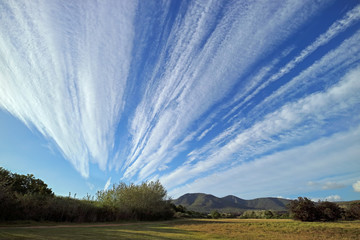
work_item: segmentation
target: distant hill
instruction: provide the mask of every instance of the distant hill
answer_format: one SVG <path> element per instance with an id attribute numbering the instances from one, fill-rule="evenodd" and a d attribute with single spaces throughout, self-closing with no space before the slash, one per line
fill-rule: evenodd
<path id="1" fill-rule="evenodd" d="M 287 211 L 286 206 L 290 201 L 290 200 L 278 198 L 259 198 L 251 200 L 245 200 L 231 195 L 221 198 L 209 194 L 199 193 L 189 193 L 182 196 L 177 199 L 173 200 L 173 203 L 177 205 L 181 205 L 185 207 L 189 210 L 200 212 L 210 212 L 213 210 L 217 210 L 225 212 L 242 212 L 248 210 L 266 210 Z"/>

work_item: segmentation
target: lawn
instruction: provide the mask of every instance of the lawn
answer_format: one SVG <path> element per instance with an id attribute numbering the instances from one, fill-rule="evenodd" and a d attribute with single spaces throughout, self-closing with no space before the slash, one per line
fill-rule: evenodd
<path id="1" fill-rule="evenodd" d="M 221 219 L 217 220 L 199 219 L 189 219 L 187 220 L 178 220 L 158 222 L 151 222 L 91 225 L 85 224 L 78 225 L 72 224 L 68 225 L 52 226 L 41 227 L 37 226 L 4 226 L 0 228 L 0 239 L 54 239 L 58 240 L 65 239 L 163 239 L 256 239 L 291 239 L 295 240 L 310 239 L 335 239 L 352 239 L 356 240 L 360 239 L 360 221 L 348 222 L 322 223 L 307 223 L 290 220 L 266 220 L 236 219 Z"/>

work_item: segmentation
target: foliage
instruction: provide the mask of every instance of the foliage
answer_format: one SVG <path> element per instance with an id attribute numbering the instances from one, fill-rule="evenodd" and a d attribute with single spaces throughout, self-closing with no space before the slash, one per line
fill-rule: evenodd
<path id="1" fill-rule="evenodd" d="M 346 220 L 360 220 L 360 201 L 355 201 L 357 202 L 352 202 L 350 205 L 345 207 L 343 214 L 343 218 Z"/>
<path id="2" fill-rule="evenodd" d="M 140 185 L 136 185 L 132 184 L 128 185 L 122 183 L 107 191 L 100 191 L 97 195 L 97 201 L 91 201 L 91 196 L 88 195 L 86 199 L 81 200 L 69 197 L 54 196 L 52 190 L 41 180 L 36 178 L 32 175 L 26 175 L 14 174 L 0 167 L 0 220 L 25 220 L 67 222 L 85 222 L 108 221 L 117 221 L 127 219 L 147 220 L 164 219 L 172 217 L 174 212 L 171 208 L 170 201 L 165 198 L 167 194 L 165 188 L 158 182 L 147 182 Z"/>
<path id="3" fill-rule="evenodd" d="M 309 199 L 305 197 L 305 198 L 300 197 L 296 200 L 293 200 L 290 204 L 289 208 L 292 215 L 294 219 L 304 221 L 314 221 L 318 219 L 318 210 L 315 206 L 315 203 Z"/>
<path id="4" fill-rule="evenodd" d="M 97 199 L 101 205 L 109 208 L 121 214 L 126 218 L 142 220 L 164 219 L 172 217 L 173 213 L 170 202 L 167 198 L 167 192 L 160 182 L 156 181 L 157 182 L 145 182 L 140 185 L 122 183 L 115 185 L 110 189 L 105 191 L 97 191 Z"/>
<path id="5" fill-rule="evenodd" d="M 284 211 L 280 211 L 264 210 L 248 210 L 241 214 L 242 215 L 238 218 L 245 219 L 285 219 L 289 218 L 288 215 L 288 213 Z"/>
<path id="6" fill-rule="evenodd" d="M 335 221 L 342 218 L 342 210 L 337 204 L 332 202 L 325 201 L 323 202 L 319 202 L 317 206 L 316 206 L 318 210 L 319 214 L 319 220 L 324 221 Z"/>
<path id="7" fill-rule="evenodd" d="M 7 187 L 9 191 L 15 192 L 19 194 L 36 194 L 45 196 L 54 196 L 53 192 L 52 191 L 41 179 L 37 179 L 31 174 L 23 175 L 9 172 L 9 171 L 1 167 L 0 168 L 0 181 L 3 186 Z"/>
<path id="8" fill-rule="evenodd" d="M 290 204 L 289 209 L 292 214 L 292 217 L 297 220 L 304 221 L 336 221 L 342 217 L 342 211 L 340 207 L 336 204 L 331 202 L 326 201 L 322 202 L 319 201 L 317 204 L 310 200 L 306 198 L 299 197 L 297 200 L 293 200 Z"/>
<path id="9" fill-rule="evenodd" d="M 210 215 L 213 219 L 217 219 L 221 217 L 221 214 L 216 210 L 212 210 L 214 211 L 211 211 Z"/>

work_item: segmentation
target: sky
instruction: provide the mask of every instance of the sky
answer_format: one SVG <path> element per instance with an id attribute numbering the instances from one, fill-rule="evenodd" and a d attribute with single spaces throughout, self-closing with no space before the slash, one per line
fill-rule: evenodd
<path id="1" fill-rule="evenodd" d="M 57 195 L 87 196 L 121 182 L 138 184 L 142 182 L 159 180 L 166 188 L 170 197 L 176 198 L 186 193 L 202 192 L 220 197 L 233 195 L 246 199 L 265 197 L 295 198 L 299 196 L 334 201 L 360 199 L 360 2 L 356 0 L 223 1 L 215 0 L 184 1 L 166 0 L 132 1 L 124 0 L 88 1 L 52 0 L 1 0 L 0 5 L 0 166 L 17 173 L 26 174 L 31 173 L 46 182 Z"/>

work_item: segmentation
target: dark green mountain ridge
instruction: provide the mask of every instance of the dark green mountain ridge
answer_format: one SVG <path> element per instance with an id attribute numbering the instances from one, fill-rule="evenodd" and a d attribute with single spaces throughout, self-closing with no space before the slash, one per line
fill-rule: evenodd
<path id="1" fill-rule="evenodd" d="M 229 195 L 221 198 L 214 196 L 210 194 L 198 193 L 189 193 L 182 196 L 177 199 L 173 200 L 173 203 L 177 205 L 181 205 L 185 207 L 189 210 L 201 212 L 210 212 L 213 210 L 217 210 L 225 212 L 242 212 L 248 210 L 265 210 L 286 211 L 286 205 L 290 203 L 290 200 L 285 199 L 268 197 L 269 198 L 260 198 L 249 200 L 242 199 L 232 195 Z"/>

